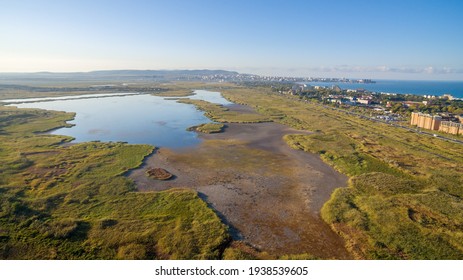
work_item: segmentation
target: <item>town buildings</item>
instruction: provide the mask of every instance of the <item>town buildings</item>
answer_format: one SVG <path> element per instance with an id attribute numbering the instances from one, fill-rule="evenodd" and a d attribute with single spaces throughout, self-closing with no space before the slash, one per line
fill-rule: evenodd
<path id="1" fill-rule="evenodd" d="M 413 112 L 411 116 L 411 125 L 415 125 L 418 127 L 431 130 L 438 130 L 442 120 L 442 117 L 438 116 L 432 116 L 428 114 L 419 113 Z"/>
<path id="2" fill-rule="evenodd" d="M 450 121 L 448 117 L 443 118 L 442 116 L 436 115 L 433 116 L 428 114 L 413 112 L 411 115 L 411 125 L 415 125 L 420 128 L 438 131 L 455 135 L 463 135 L 463 124 L 455 121 Z"/>
<path id="3" fill-rule="evenodd" d="M 443 121 L 440 126 L 439 129 L 439 131 L 446 133 L 457 135 L 463 135 L 463 124 L 449 121 Z"/>

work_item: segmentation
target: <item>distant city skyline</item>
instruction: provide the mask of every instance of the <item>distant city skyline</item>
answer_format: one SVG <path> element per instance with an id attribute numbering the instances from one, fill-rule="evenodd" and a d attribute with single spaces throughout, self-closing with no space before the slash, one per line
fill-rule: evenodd
<path id="1" fill-rule="evenodd" d="M 271 1 L 221 1 L 203 0 L 191 1 L 169 0 L 147 1 L 101 1 L 1 0 L 0 8 L 0 72 L 73 72 L 120 69 L 221 69 L 261 75 L 364 78 L 379 79 L 463 80 L 463 16 L 463 1 L 442 0 L 438 1 L 297 1 L 291 0 Z"/>

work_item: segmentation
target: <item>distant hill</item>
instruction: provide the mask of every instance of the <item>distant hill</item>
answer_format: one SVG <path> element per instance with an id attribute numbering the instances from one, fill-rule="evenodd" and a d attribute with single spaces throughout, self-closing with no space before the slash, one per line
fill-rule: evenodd
<path id="1" fill-rule="evenodd" d="M 239 74 L 238 72 L 222 70 L 209 70 L 206 69 L 202 70 L 110 70 L 96 71 L 88 72 L 89 75 L 116 76 L 120 75 L 121 76 L 125 75 L 126 76 L 148 76 L 152 75 L 161 76 L 169 76 L 192 75 L 235 75 Z"/>
<path id="2" fill-rule="evenodd" d="M 204 76 L 231 76 L 238 75 L 238 72 L 222 70 L 209 70 L 205 69 L 203 70 L 106 70 L 86 72 L 45 72 L 23 73 L 0 73 L 0 83 L 7 84 L 37 83 L 38 84 L 50 82 L 63 82 L 96 81 L 158 81 L 181 80 L 194 80 L 199 79 Z"/>

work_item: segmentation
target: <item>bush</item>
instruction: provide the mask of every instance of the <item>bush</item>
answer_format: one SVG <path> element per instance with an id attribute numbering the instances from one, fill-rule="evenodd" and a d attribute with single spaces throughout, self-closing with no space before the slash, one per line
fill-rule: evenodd
<path id="1" fill-rule="evenodd" d="M 78 227 L 78 221 L 70 218 L 69 219 L 55 220 L 53 220 L 45 224 L 44 229 L 44 234 L 50 237 L 61 238 L 67 238 L 77 231 Z"/>
<path id="2" fill-rule="evenodd" d="M 379 172 L 372 172 L 359 175 L 351 178 L 351 185 L 356 189 L 364 193 L 373 194 L 393 195 L 401 193 L 415 193 L 422 189 L 421 188 L 416 180 L 414 181 L 405 179 L 392 175 Z"/>
<path id="3" fill-rule="evenodd" d="M 117 254 L 117 258 L 123 260 L 141 260 L 146 259 L 146 250 L 144 245 L 131 243 L 127 245 L 119 247 Z"/>

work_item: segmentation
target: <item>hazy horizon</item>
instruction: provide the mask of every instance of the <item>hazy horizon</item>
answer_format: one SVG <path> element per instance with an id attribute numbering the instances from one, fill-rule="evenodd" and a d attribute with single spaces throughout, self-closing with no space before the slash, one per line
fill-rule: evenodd
<path id="1" fill-rule="evenodd" d="M 318 75 L 320 76 L 312 75 L 291 75 L 285 74 L 281 75 L 275 74 L 261 74 L 249 72 L 241 72 L 237 70 L 219 69 L 220 68 L 208 69 L 201 69 L 189 68 L 181 69 L 175 68 L 173 69 L 101 69 L 85 71 L 36 71 L 26 72 L 22 71 L 10 72 L 1 72 L 0 70 L 0 75 L 16 75 L 43 74 L 47 73 L 52 74 L 83 74 L 95 72 L 106 71 L 193 71 L 200 70 L 198 71 L 206 70 L 219 71 L 223 70 L 233 72 L 237 72 L 240 74 L 246 74 L 264 76 L 274 76 L 292 78 L 335 78 L 342 79 L 340 78 L 355 79 L 370 79 L 378 81 L 383 80 L 411 81 L 436 82 L 463 82 L 463 80 L 453 79 L 423 79 L 415 78 L 417 79 L 409 78 L 373 78 L 368 73 L 364 76 L 356 75 L 349 76 L 331 75 Z"/>
<path id="2" fill-rule="evenodd" d="M 0 31 L 2 36 L 0 47 L 0 72 L 81 72 L 124 69 L 143 70 L 149 69 L 158 70 L 219 69 L 259 75 L 416 80 L 463 80 L 463 57 L 460 50 L 463 45 L 463 18 L 459 16 L 463 9 L 463 2 L 459 1 L 273 1 L 236 1 L 228 2 L 203 0 L 199 1 L 56 1 L 6 0 L 1 3 Z"/>

